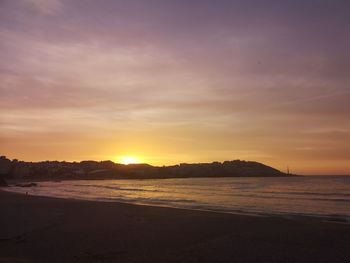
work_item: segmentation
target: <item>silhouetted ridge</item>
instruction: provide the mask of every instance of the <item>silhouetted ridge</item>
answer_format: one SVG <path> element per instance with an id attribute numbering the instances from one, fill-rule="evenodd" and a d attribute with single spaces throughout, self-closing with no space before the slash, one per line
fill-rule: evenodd
<path id="1" fill-rule="evenodd" d="M 0 156 L 0 187 L 4 187 L 8 185 L 7 184 L 4 178 L 9 175 L 11 168 L 11 161 L 4 156 Z"/>
<path id="2" fill-rule="evenodd" d="M 147 179 L 205 177 L 265 177 L 288 176 L 287 174 L 283 173 L 276 169 L 257 162 L 236 160 L 232 161 L 205 163 L 196 163 L 192 164 L 182 163 L 178 165 L 166 166 L 159 167 L 146 164 L 130 164 L 128 165 L 118 164 L 111 161 L 102 161 L 100 162 L 91 160 L 78 162 L 64 162 L 55 161 L 33 162 L 27 162 L 15 160 L 10 161 L 4 155 L 0 161 L 0 167 L 3 177 L 18 179 L 47 180 L 80 179 Z"/>

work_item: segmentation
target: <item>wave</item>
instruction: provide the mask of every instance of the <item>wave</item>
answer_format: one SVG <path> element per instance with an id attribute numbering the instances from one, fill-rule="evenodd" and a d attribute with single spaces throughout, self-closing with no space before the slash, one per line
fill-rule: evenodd
<path id="1" fill-rule="evenodd" d="M 252 192 L 248 192 L 234 193 L 226 191 L 222 191 L 214 194 L 215 196 L 236 197 L 248 198 L 265 199 L 272 199 L 295 200 L 316 201 L 339 202 L 350 202 L 350 198 L 341 198 L 344 196 L 350 196 L 350 194 L 335 194 L 329 193 L 307 192 L 294 191 L 282 192 L 264 191 Z M 140 188 L 135 188 L 115 186 L 111 186 L 90 184 L 75 184 L 71 186 L 82 188 L 87 187 L 95 188 L 106 189 L 117 191 L 143 192 L 154 193 L 165 193 L 170 194 L 172 189 L 161 190 Z M 89 192 L 81 190 L 75 190 L 68 188 L 62 190 L 63 192 L 76 193 L 81 194 L 79 195 L 89 194 Z M 322 196 L 335 197 L 333 198 L 322 198 Z M 167 199 L 166 202 L 171 202 L 173 199 Z M 321 196 L 319 197 L 304 197 L 306 196 Z M 205 189 L 195 189 L 198 190 L 207 190 Z M 147 200 L 153 200 L 152 198 Z M 270 194 L 272 195 L 265 195 Z"/>
<path id="2" fill-rule="evenodd" d="M 95 185 L 74 185 L 72 186 L 81 187 L 88 187 L 101 188 L 113 190 L 120 191 L 128 191 L 151 192 L 163 192 L 165 191 L 155 190 L 144 189 L 136 188 L 126 188 L 117 186 L 113 186 Z"/>
<path id="3" fill-rule="evenodd" d="M 338 193 L 340 192 L 335 193 L 331 193 L 313 192 L 309 192 L 291 191 L 282 192 L 270 191 L 261 191 L 261 193 L 270 193 L 274 194 L 291 195 L 289 194 L 296 195 L 312 195 L 329 196 L 349 196 L 350 198 L 350 193 Z"/>
<path id="4" fill-rule="evenodd" d="M 223 193 L 219 194 L 222 196 L 241 197 L 246 197 L 266 199 L 274 199 L 293 200 L 312 200 L 333 201 L 346 202 L 350 202 L 350 197 L 349 199 L 343 198 L 336 198 L 338 197 L 332 198 L 325 198 L 319 197 L 321 198 L 296 197 L 292 195 L 288 196 L 283 195 L 281 196 L 280 197 L 280 193 L 272 192 L 270 193 L 274 195 L 264 195 L 265 192 L 260 192 L 256 194 L 244 193 L 239 194 L 233 193 Z"/>
<path id="5" fill-rule="evenodd" d="M 230 192 L 223 191 L 219 193 L 215 193 L 215 195 L 228 196 L 247 197 L 269 199 L 282 199 L 289 200 L 293 199 L 304 200 L 314 200 L 327 201 L 350 202 L 350 199 L 344 198 L 341 197 L 346 196 L 344 197 L 350 196 L 350 194 L 344 193 L 338 194 L 340 193 L 331 193 L 309 192 L 305 192 L 291 191 L 285 192 L 263 191 L 257 191 L 256 194 L 249 194 L 250 192 L 245 192 L 238 194 Z M 96 185 L 82 185 L 76 184 L 72 186 L 81 187 L 90 187 L 106 189 L 118 191 L 146 192 L 155 193 L 169 193 L 172 189 L 166 189 L 167 191 L 162 190 L 139 188 L 133 188 L 116 186 Z M 332 196 L 335 198 L 315 198 L 299 197 L 304 195 L 317 196 Z M 253 189 L 258 187 L 245 187 L 242 189 Z M 266 194 L 272 194 L 272 196 L 264 195 Z M 198 190 L 207 190 L 199 188 Z M 236 188 L 237 190 L 241 190 L 241 188 Z M 297 195 L 298 197 L 294 196 Z"/>

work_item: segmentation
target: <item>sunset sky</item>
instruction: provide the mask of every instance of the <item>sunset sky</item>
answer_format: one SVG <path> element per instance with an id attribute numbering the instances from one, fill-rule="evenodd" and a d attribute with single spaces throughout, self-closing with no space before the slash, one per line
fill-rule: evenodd
<path id="1" fill-rule="evenodd" d="M 259 161 L 285 171 L 288 164 L 293 173 L 312 174 L 350 174 L 350 1 L 298 1 L 154 0 L 21 0 L 0 0 L 0 155 L 29 161 L 50 160 L 112 160 L 117 162 L 124 158 L 135 158 L 139 161 L 157 165 L 175 164 L 182 162 L 206 162 L 239 159 Z"/>

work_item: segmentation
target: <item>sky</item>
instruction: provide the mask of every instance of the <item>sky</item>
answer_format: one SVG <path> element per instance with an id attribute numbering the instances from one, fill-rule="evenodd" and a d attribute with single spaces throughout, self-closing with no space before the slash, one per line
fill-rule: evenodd
<path id="1" fill-rule="evenodd" d="M 77 161 L 84 160 L 112 160 L 118 162 L 124 157 L 155 165 L 220 161 L 239 159 L 258 161 L 285 171 L 288 165 L 292 173 L 307 174 L 350 174 L 350 1 L 278 0 L 257 1 L 247 0 L 227 1 L 189 0 L 0 0 L 0 154 L 26 161 L 55 160 Z"/>

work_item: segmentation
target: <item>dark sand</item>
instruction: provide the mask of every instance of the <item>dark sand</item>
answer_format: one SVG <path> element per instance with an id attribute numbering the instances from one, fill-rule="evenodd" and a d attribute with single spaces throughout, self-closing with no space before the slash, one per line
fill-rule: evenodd
<path id="1" fill-rule="evenodd" d="M 67 200 L 28 196 L 0 191 L 0 262 L 196 262 L 331 262 L 350 262 L 350 224 L 320 222 L 313 220 L 290 220 L 278 218 L 256 217 L 143 206 L 125 204 Z"/>

